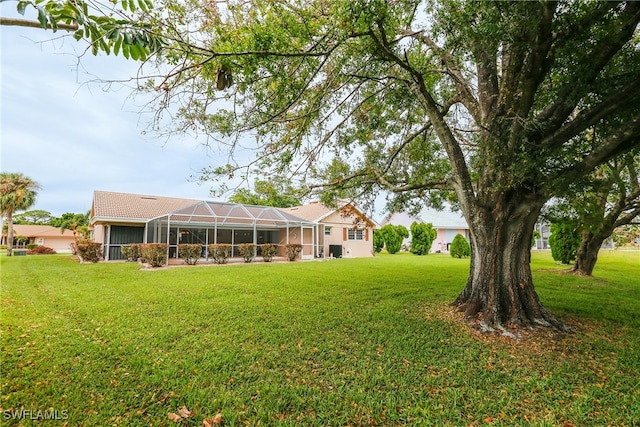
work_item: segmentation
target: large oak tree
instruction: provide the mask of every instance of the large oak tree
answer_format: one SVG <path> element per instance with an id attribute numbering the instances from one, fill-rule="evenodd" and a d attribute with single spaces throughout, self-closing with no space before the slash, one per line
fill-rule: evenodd
<path id="1" fill-rule="evenodd" d="M 255 133 L 261 150 L 249 167 L 280 174 L 294 167 L 322 179 L 320 163 L 329 156 L 341 159 L 350 167 L 342 176 L 323 183 L 342 188 L 352 186 L 372 194 L 382 188 L 395 192 L 398 203 L 424 202 L 437 190 L 452 190 L 470 227 L 472 253 L 469 280 L 455 302 L 471 318 L 479 318 L 482 330 L 540 326 L 567 329 L 543 307 L 534 288 L 529 262 L 532 231 L 543 204 L 575 180 L 640 143 L 640 57 L 637 28 L 640 17 L 640 2 L 498 2 L 342 1 L 321 0 L 308 2 L 274 1 L 191 3 L 179 10 L 170 10 L 161 32 L 169 41 L 165 58 L 169 68 L 153 85 L 158 94 L 157 112 L 177 112 L 180 119 L 172 123 L 176 131 L 199 128 L 236 150 L 242 132 Z M 595 145 L 580 136 L 604 121 L 617 124 Z M 219 169 L 221 175 L 235 173 L 242 165 L 233 163 Z"/>
<path id="2" fill-rule="evenodd" d="M 359 190 L 364 196 L 385 189 L 395 193 L 394 206 L 426 203 L 439 197 L 455 197 L 470 227 L 471 265 L 467 284 L 455 301 L 468 317 L 479 319 L 482 330 L 545 326 L 560 330 L 568 328 L 544 308 L 535 291 L 529 264 L 532 230 L 546 201 L 607 161 L 628 151 L 640 144 L 640 54 L 638 34 L 640 2 L 531 1 L 495 2 L 383 0 L 215 1 L 157 2 L 155 14 L 144 29 L 151 40 L 162 40 L 157 73 L 143 86 L 156 94 L 156 121 L 177 132 L 200 130 L 235 152 L 245 145 L 241 135 L 248 134 L 257 139 L 257 156 L 251 162 L 231 161 L 216 170 L 223 177 L 257 169 L 263 174 L 283 175 L 292 170 L 326 189 Z M 594 143 L 583 134 L 606 122 L 606 137 Z M 336 159 L 345 166 L 340 174 L 323 174 L 323 165 L 336 165 Z"/>

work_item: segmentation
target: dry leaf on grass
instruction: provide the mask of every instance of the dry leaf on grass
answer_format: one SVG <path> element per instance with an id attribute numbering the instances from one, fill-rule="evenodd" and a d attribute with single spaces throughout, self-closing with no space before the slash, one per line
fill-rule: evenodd
<path id="1" fill-rule="evenodd" d="M 212 427 L 216 425 L 220 425 L 222 420 L 222 415 L 223 414 L 219 413 L 212 418 L 204 419 L 203 422 L 203 427 Z"/>
<path id="2" fill-rule="evenodd" d="M 183 418 L 180 415 L 170 412 L 168 414 L 168 419 L 172 421 L 177 423 L 181 422 Z"/>
<path id="3" fill-rule="evenodd" d="M 179 415 L 183 418 L 189 418 L 193 415 L 192 411 L 188 410 L 189 409 L 185 407 L 187 406 L 183 406 L 183 407 L 179 409 Z"/>

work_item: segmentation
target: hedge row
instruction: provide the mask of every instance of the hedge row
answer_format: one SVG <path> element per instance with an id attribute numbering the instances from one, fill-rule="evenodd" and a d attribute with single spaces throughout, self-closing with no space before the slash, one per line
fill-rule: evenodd
<path id="1" fill-rule="evenodd" d="M 127 261 L 140 261 L 148 263 L 155 267 L 166 264 L 167 245 L 163 243 L 155 243 L 151 244 L 132 244 L 125 246 L 121 246 L 121 252 Z M 83 260 L 95 262 L 102 258 L 102 245 L 91 241 L 78 241 L 78 252 Z M 195 265 L 202 256 L 202 244 L 179 244 L 178 249 L 178 256 L 190 265 Z M 232 252 L 232 244 L 211 244 L 207 246 L 208 255 L 215 263 L 224 264 L 228 262 Z M 256 255 L 257 245 L 248 243 L 238 245 L 238 251 L 246 263 L 252 262 Z M 259 246 L 264 262 L 270 262 L 277 253 L 277 244 L 263 244 Z M 289 244 L 284 247 L 288 261 L 294 261 L 303 249 L 301 244 Z M 99 248 L 99 257 L 91 256 L 90 246 L 95 253 Z"/>

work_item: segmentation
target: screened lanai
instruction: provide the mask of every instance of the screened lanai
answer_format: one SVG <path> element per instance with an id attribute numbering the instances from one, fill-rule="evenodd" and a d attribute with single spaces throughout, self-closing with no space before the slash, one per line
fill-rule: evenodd
<path id="1" fill-rule="evenodd" d="M 203 256 L 207 258 L 207 245 L 212 244 L 232 244 L 232 257 L 239 256 L 238 245 L 245 243 L 261 244 L 270 243 L 278 245 L 278 255 L 283 257 L 286 244 L 302 244 L 302 257 L 308 259 L 317 256 L 318 248 L 321 243 L 316 240 L 324 234 L 316 232 L 316 224 L 300 218 L 276 208 L 229 203 L 203 201 L 151 219 L 146 223 L 144 243 L 168 243 L 168 258 L 178 258 L 178 244 L 201 244 L 203 248 Z M 257 255 L 261 255 L 258 247 Z"/>

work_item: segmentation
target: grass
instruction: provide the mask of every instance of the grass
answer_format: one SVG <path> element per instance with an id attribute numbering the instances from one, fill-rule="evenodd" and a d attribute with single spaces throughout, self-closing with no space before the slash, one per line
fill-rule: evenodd
<path id="1" fill-rule="evenodd" d="M 640 255 L 636 253 L 603 253 L 592 278 L 565 276 L 546 252 L 533 254 L 534 279 L 543 304 L 563 320 L 579 326 L 578 332 L 562 338 L 534 334 L 520 341 L 475 335 L 447 305 L 464 286 L 469 262 L 440 255 L 419 256 L 401 255 L 317 262 L 176 268 L 147 272 L 130 263 L 79 264 L 67 255 L 0 258 L 2 273 L 2 394 L 0 402 L 5 422 L 28 425 L 39 421 L 6 419 L 17 411 L 63 411 L 68 425 L 170 425 L 168 414 L 186 405 L 194 414 L 179 425 L 203 426 L 203 421 L 221 412 L 223 425 L 449 425 L 634 426 L 640 419 Z"/>

